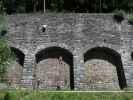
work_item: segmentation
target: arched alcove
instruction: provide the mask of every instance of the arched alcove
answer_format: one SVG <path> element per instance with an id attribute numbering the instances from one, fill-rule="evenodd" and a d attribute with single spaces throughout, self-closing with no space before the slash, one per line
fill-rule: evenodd
<path id="1" fill-rule="evenodd" d="M 22 77 L 22 71 L 24 63 L 24 60 L 25 56 L 23 52 L 16 48 L 12 47 L 10 47 L 12 54 L 14 57 L 13 56 L 14 60 L 10 63 L 12 64 L 8 67 L 7 72 L 7 74 L 8 82 L 10 86 L 14 86 L 19 85 Z"/>
<path id="2" fill-rule="evenodd" d="M 122 63 L 120 54 L 115 51 L 112 49 L 104 47 L 95 47 L 97 48 L 93 48 L 87 51 L 84 55 L 84 59 L 86 71 L 88 71 L 88 75 L 86 75 L 86 79 L 87 77 L 89 81 L 87 81 L 89 85 L 90 84 L 92 85 L 95 84 L 93 88 L 97 87 L 103 89 L 118 89 L 118 87 L 121 89 L 125 88 L 127 86 Z M 87 68 L 86 66 L 87 64 Z"/>
<path id="3" fill-rule="evenodd" d="M 35 55 L 36 59 L 36 73 L 35 73 L 37 84 L 38 82 L 38 89 L 39 87 L 41 88 L 45 88 L 62 89 L 74 89 L 74 80 L 73 63 L 73 57 L 72 53 L 65 49 L 60 47 L 52 46 L 54 47 L 49 47 L 45 49 L 41 50 Z M 40 80 L 40 84 L 39 82 Z"/>

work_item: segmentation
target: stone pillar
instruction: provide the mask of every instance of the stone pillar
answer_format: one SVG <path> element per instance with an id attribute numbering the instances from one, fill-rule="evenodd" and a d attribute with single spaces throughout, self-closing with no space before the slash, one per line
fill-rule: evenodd
<path id="1" fill-rule="evenodd" d="M 22 78 L 21 82 L 22 84 L 22 88 L 27 88 L 32 89 L 33 87 L 33 78 L 34 70 L 35 60 L 35 56 L 33 54 L 29 53 L 30 54 L 26 54 L 25 57 L 24 65 L 22 74 Z"/>
<path id="2" fill-rule="evenodd" d="M 74 80 L 75 90 L 79 90 L 83 88 L 84 84 L 83 82 L 84 76 L 84 65 L 83 56 L 79 49 L 81 48 L 77 48 L 75 51 L 74 60 Z"/>
<path id="3" fill-rule="evenodd" d="M 123 67 L 124 71 L 127 84 L 127 86 L 128 88 L 132 86 L 133 86 L 133 77 L 132 79 L 133 75 L 132 77 L 133 73 L 133 70 L 132 72 L 133 68 L 133 62 L 131 60 L 130 43 L 130 36 L 128 34 L 129 29 L 130 31 L 128 24 L 127 26 L 126 22 L 124 22 L 120 25 L 118 26 L 120 27 L 119 30 L 121 37 L 122 45 L 120 50 L 121 54 L 122 64 L 123 62 Z"/>

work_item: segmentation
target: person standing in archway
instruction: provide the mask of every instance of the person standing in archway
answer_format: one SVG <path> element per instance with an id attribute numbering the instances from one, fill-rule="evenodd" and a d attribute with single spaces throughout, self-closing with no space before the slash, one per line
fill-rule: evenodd
<path id="1" fill-rule="evenodd" d="M 60 85 L 61 81 L 60 83 L 61 79 L 60 81 L 60 75 L 61 71 L 60 73 L 60 68 L 62 65 L 62 56 L 60 56 L 58 60 L 59 62 L 59 66 L 57 67 L 57 71 L 58 73 L 57 78 L 56 89 L 59 90 L 61 89 L 61 83 Z"/>

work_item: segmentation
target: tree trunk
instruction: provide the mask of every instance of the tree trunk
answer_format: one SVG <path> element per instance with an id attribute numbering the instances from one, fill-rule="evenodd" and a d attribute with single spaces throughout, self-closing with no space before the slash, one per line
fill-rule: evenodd
<path id="1" fill-rule="evenodd" d="M 45 0 L 44 1 L 44 14 L 46 9 L 45 8 Z"/>

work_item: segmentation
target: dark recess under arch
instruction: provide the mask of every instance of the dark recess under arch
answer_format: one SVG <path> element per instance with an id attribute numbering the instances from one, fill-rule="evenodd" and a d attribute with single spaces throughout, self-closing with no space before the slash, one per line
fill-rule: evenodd
<path id="1" fill-rule="evenodd" d="M 16 48 L 12 47 L 10 47 L 11 51 L 15 56 L 16 57 L 16 61 L 22 66 L 24 65 L 24 60 L 25 56 L 23 52 Z"/>
<path id="2" fill-rule="evenodd" d="M 85 62 L 92 59 L 100 59 L 108 61 L 114 65 L 115 66 L 116 66 L 117 73 L 118 77 L 119 83 L 120 88 L 123 89 L 126 87 L 127 87 L 126 79 L 125 76 L 123 67 L 120 54 L 112 49 L 104 47 L 95 47 L 97 48 L 93 48 L 87 51 L 84 55 L 84 62 Z"/>
<path id="3" fill-rule="evenodd" d="M 133 59 L 133 53 L 132 51 L 131 55 L 132 61 Z"/>
<path id="4" fill-rule="evenodd" d="M 59 57 L 62 57 L 63 61 L 65 61 L 68 65 L 69 63 L 70 69 L 69 67 L 70 71 L 70 88 L 73 89 L 74 89 L 74 78 L 73 63 L 73 57 L 72 53 L 65 49 L 60 47 L 52 46 L 54 47 L 49 47 L 40 51 L 35 55 L 36 59 L 36 63 L 38 63 L 43 60 L 50 58 L 55 58 L 59 59 Z"/>

